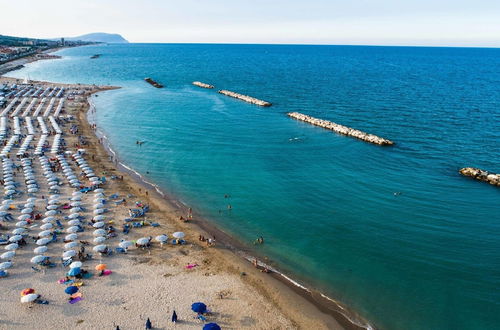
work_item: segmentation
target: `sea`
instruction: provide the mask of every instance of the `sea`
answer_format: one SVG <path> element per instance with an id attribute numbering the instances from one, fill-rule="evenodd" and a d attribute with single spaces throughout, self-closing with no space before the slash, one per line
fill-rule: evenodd
<path id="1" fill-rule="evenodd" d="M 476 167 L 500 173 L 500 49 L 348 46 L 190 44 L 110 44 L 64 49 L 56 53 L 63 59 L 38 61 L 8 75 L 15 77 L 59 82 L 115 85 L 123 88 L 101 93 L 94 97 L 97 125 L 104 132 L 121 161 L 179 201 L 256 252 L 299 283 L 338 300 L 381 329 L 498 329 L 500 324 L 500 188 L 459 175 L 461 167 Z M 395 146 L 377 146 L 292 119 L 285 114 L 295 111 L 365 131 L 395 141 Z M 272 107 L 260 107 L 216 93 L 220 89 L 227 89 L 271 102 Z M 160 90 L 143 81 L 148 76 L 166 86 Z M 192 86 L 194 80 L 216 85 L 213 90 Z M 253 244 L 262 235 L 265 244 Z M 89 59 L 93 54 L 102 54 L 98 59 Z"/>

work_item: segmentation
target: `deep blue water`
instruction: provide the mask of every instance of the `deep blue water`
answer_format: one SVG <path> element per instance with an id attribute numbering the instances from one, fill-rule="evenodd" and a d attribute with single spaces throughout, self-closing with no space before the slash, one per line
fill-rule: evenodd
<path id="1" fill-rule="evenodd" d="M 500 173 L 500 49 L 318 46 L 129 44 L 125 45 L 94 46 L 62 50 L 62 60 L 36 62 L 10 75 L 45 80 L 120 85 L 122 89 L 101 94 L 95 99 L 98 124 L 105 131 L 118 155 L 126 163 L 207 218 L 250 245 L 261 234 L 267 242 L 260 249 L 283 269 L 350 306 L 377 326 L 387 329 L 496 329 L 500 323 L 500 189 L 458 175 L 459 167 L 472 165 Z M 290 111 L 298 111 L 366 131 L 396 141 L 395 147 L 379 147 L 289 119 L 285 114 Z M 210 83 L 221 89 L 230 89 L 272 102 L 272 108 L 261 108 L 192 86 L 194 79 Z M 148 75 L 166 85 L 164 89 L 155 89 L 142 80 Z M 90 60 L 90 54 L 103 53 L 100 59 Z M 141 147 L 135 145 L 136 140 L 148 141 Z"/>

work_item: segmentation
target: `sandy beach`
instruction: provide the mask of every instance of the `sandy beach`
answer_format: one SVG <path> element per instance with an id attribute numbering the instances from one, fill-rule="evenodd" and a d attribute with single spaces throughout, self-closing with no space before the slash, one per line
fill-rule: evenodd
<path id="1" fill-rule="evenodd" d="M 46 253 L 56 265 L 50 268 L 38 267 L 40 271 L 33 270 L 30 261 L 37 246 L 31 237 L 36 236 L 42 223 L 38 219 L 26 225 L 28 245 L 18 248 L 7 277 L 0 279 L 3 289 L 0 293 L 0 329 L 72 328 L 91 329 L 141 329 L 149 317 L 155 329 L 173 328 L 170 318 L 174 309 L 179 317 L 176 328 L 201 329 L 204 324 L 190 308 L 194 302 L 204 302 L 211 312 L 204 315 L 206 322 L 215 322 L 225 329 L 328 329 L 355 328 L 341 317 L 335 318 L 335 310 L 321 310 L 299 291 L 293 290 L 276 276 L 261 271 L 235 253 L 218 239 L 215 247 L 199 241 L 199 236 L 212 237 L 203 225 L 203 221 L 195 216 L 188 222 L 179 221 L 180 216 L 187 218 L 186 211 L 175 207 L 161 196 L 140 183 L 126 172 L 120 171 L 94 133 L 94 128 L 87 121 L 88 99 L 93 94 L 113 87 L 56 84 L 44 82 L 30 82 L 44 88 L 57 87 L 82 93 L 66 102 L 61 115 L 72 115 L 71 119 L 59 122 L 67 145 L 60 150 L 75 152 L 79 149 L 85 149 L 83 156 L 97 176 L 106 178 L 106 183 L 102 185 L 106 201 L 105 228 L 111 225 L 116 229 L 116 237 L 106 237 L 105 244 L 114 250 L 122 240 L 134 241 L 142 237 L 155 237 L 164 233 L 171 238 L 174 232 L 184 232 L 186 245 L 160 244 L 153 239 L 150 249 L 131 247 L 126 254 L 116 252 L 109 256 L 103 256 L 91 250 L 95 246 L 92 226 L 94 193 L 89 192 L 81 196 L 82 209 L 79 213 L 84 231 L 78 234 L 78 244 L 89 242 L 85 246 L 92 259 L 83 262 L 82 268 L 92 274 L 92 278 L 84 279 L 79 291 L 82 299 L 74 304 L 68 304 L 67 285 L 58 283 L 69 269 L 61 265 L 61 256 L 65 250 L 63 241 L 68 226 L 64 218 L 71 214 L 69 209 L 59 208 L 56 216 L 63 224 L 57 242 L 50 243 Z M 29 152 L 40 191 L 32 196 L 36 198 L 33 214 L 46 212 L 49 191 L 38 157 Z M 132 228 L 127 235 L 122 232 L 125 218 L 129 218 L 129 209 L 148 204 L 150 209 L 144 217 L 132 220 L 146 223 L 140 228 Z M 48 304 L 20 304 L 20 291 L 32 287 Z M 63 173 L 54 172 L 60 178 L 59 199 L 62 204 L 69 202 L 75 189 L 66 182 Z M 13 200 L 10 212 L 14 220 L 19 217 L 29 195 L 25 193 Z M 0 233 L 9 235 L 16 227 L 14 222 L 3 221 Z M 95 266 L 103 262 L 112 273 L 107 276 L 98 276 Z M 68 162 L 77 175 L 81 174 L 78 166 L 68 154 Z M 25 190 L 22 174 L 17 174 L 18 190 Z M 16 82 L 15 78 L 0 78 L 0 84 Z M 40 134 L 38 126 L 31 147 L 36 145 Z M 69 127 L 78 127 L 78 134 L 69 134 Z M 14 160 L 17 151 L 16 145 L 10 154 Z M 86 144 L 82 145 L 79 136 L 84 137 Z M 47 141 L 52 142 L 53 136 L 51 132 Z M 49 158 L 55 155 L 45 152 Z M 155 228 L 150 223 L 159 224 Z M 89 184 L 82 179 L 82 184 Z"/>

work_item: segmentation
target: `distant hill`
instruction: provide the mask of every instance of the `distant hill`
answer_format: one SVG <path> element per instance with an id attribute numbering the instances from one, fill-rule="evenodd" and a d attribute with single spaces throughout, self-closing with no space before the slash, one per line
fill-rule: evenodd
<path id="1" fill-rule="evenodd" d="M 129 42 L 120 35 L 121 34 L 98 33 L 89 33 L 91 34 L 87 34 L 75 37 L 71 37 L 65 38 L 65 40 L 72 41 L 79 41 L 77 40 L 91 42 L 116 43 L 127 43 Z"/>

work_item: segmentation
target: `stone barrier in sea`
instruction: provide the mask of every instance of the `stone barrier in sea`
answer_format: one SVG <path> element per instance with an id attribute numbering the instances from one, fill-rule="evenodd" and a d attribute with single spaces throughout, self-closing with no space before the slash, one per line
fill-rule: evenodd
<path id="1" fill-rule="evenodd" d="M 358 130 L 329 121 L 316 118 L 303 114 L 296 112 L 293 112 L 286 114 L 290 117 L 302 121 L 309 123 L 316 126 L 331 130 L 337 133 L 349 136 L 371 143 L 381 145 L 394 145 L 393 141 L 379 137 L 375 135 L 371 134 Z"/>
<path id="2" fill-rule="evenodd" d="M 197 81 L 192 82 L 193 85 L 203 88 L 211 89 L 215 88 L 213 87 L 215 86 L 208 84 Z"/>
<path id="3" fill-rule="evenodd" d="M 245 95 L 226 90 L 220 90 L 219 93 L 228 96 L 242 100 L 247 102 L 250 103 L 261 106 L 268 107 L 272 105 L 271 103 L 261 100 Z"/>
<path id="4" fill-rule="evenodd" d="M 477 180 L 486 182 L 493 185 L 500 186 L 500 174 L 497 174 L 477 168 L 467 167 L 459 170 L 460 174 L 464 175 L 465 176 L 471 177 Z"/>

